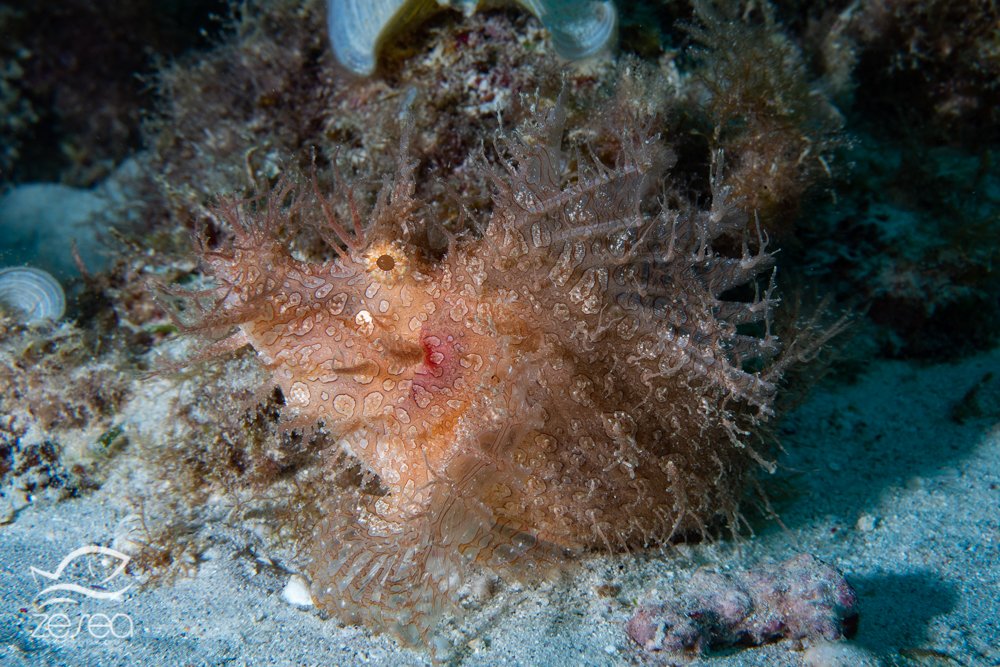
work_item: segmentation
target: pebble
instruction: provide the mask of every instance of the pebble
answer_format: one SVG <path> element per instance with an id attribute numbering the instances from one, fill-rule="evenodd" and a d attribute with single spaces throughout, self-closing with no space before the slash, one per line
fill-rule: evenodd
<path id="1" fill-rule="evenodd" d="M 872 532 L 877 526 L 878 522 L 878 518 L 868 514 L 861 514 L 856 523 L 856 529 L 862 532 Z"/>
<path id="2" fill-rule="evenodd" d="M 310 607 L 315 605 L 309 590 L 309 586 L 305 579 L 299 575 L 292 575 L 289 579 L 281 593 L 282 598 L 287 602 L 295 606 L 306 607 Z"/>

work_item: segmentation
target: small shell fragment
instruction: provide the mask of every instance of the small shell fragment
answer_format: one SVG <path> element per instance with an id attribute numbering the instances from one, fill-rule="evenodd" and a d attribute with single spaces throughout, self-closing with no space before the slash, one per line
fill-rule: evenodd
<path id="1" fill-rule="evenodd" d="M 358 75 L 369 75 L 374 71 L 378 52 L 383 43 L 407 25 L 415 25 L 446 6 L 460 11 L 468 16 L 480 3 L 476 0 L 328 0 L 328 31 L 334 53 L 340 63 Z M 609 47 L 615 38 L 617 19 L 615 8 L 611 0 L 509 0 L 508 4 L 518 4 L 534 14 L 550 32 L 556 52 L 565 59 L 575 60 L 590 57 Z"/>
<path id="2" fill-rule="evenodd" d="M 26 324 L 36 324 L 47 320 L 58 321 L 65 312 L 65 299 L 64 292 L 59 282 L 47 272 L 33 267 L 13 267 L 0 270 L 0 309 Z"/>
<path id="3" fill-rule="evenodd" d="M 281 593 L 282 598 L 288 603 L 295 606 L 304 607 L 309 607 L 315 605 L 309 590 L 309 586 L 305 579 L 299 575 L 292 575 L 289 579 Z"/>

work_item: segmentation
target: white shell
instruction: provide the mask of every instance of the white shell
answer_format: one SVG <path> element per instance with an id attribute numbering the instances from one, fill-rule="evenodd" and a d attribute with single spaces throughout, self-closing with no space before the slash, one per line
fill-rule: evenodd
<path id="1" fill-rule="evenodd" d="M 309 585 L 303 577 L 299 575 L 292 575 L 287 582 L 281 593 L 281 597 L 288 603 L 295 606 L 304 607 L 310 607 L 315 605 L 309 589 Z"/>
<path id="2" fill-rule="evenodd" d="M 357 74 L 368 75 L 374 72 L 378 50 L 382 42 L 403 25 L 416 23 L 444 7 L 452 7 L 468 15 L 479 5 L 478 0 L 328 0 L 328 31 L 334 53 L 340 63 Z M 609 47 L 616 35 L 617 17 L 612 0 L 510 0 L 507 4 L 519 4 L 533 13 L 550 32 L 555 49 L 560 56 L 573 60 L 592 56 Z"/>
<path id="3" fill-rule="evenodd" d="M 334 53 L 340 63 L 357 74 L 367 75 L 374 72 L 378 48 L 382 39 L 400 26 L 418 21 L 439 8 L 435 0 L 328 0 L 328 30 Z"/>
<path id="4" fill-rule="evenodd" d="M 520 3 L 532 12 L 550 32 L 555 50 L 561 57 L 571 60 L 583 59 L 597 54 L 609 47 L 615 38 L 617 26 L 617 17 L 614 5 L 610 0 L 520 0 Z"/>
<path id="5" fill-rule="evenodd" d="M 33 324 L 48 320 L 59 320 L 65 312 L 65 299 L 64 292 L 58 281 L 45 271 L 30 267 L 14 267 L 0 270 L 0 310 L 6 311 L 24 323 Z"/>

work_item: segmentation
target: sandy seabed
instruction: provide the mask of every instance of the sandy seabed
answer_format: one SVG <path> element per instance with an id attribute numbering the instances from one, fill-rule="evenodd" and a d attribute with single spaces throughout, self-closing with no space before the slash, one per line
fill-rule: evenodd
<path id="1" fill-rule="evenodd" d="M 1000 666 L 1000 349 L 954 363 L 876 362 L 851 383 L 826 381 L 779 424 L 783 448 L 779 470 L 763 483 L 781 522 L 756 522 L 755 533 L 740 542 L 682 546 L 667 553 L 612 557 L 596 556 L 572 565 L 561 578 L 536 588 L 504 587 L 453 627 L 447 641 L 458 647 L 454 660 L 464 665 L 584 665 L 659 664 L 633 646 L 622 629 L 635 606 L 656 589 L 662 597 L 683 584 L 697 568 L 738 569 L 807 552 L 840 568 L 859 593 L 860 628 L 841 664 Z M 36 597 L 46 581 L 30 569 L 52 571 L 63 557 L 85 544 L 110 544 L 131 510 L 123 500 L 125 483 L 138 483 L 142 476 L 125 476 L 86 496 L 62 502 L 28 505 L 0 530 L 0 665 L 430 665 L 427 654 L 400 649 L 393 639 L 355 627 L 342 627 L 311 609 L 292 606 L 281 594 L 292 573 L 267 557 L 253 533 L 219 523 L 212 548 L 194 576 L 160 586 L 142 586 L 124 573 L 106 585 L 108 591 L 130 586 L 120 600 L 93 600 L 38 608 Z M 722 652 L 690 661 L 712 666 L 833 664 L 789 641 L 761 647 Z"/>

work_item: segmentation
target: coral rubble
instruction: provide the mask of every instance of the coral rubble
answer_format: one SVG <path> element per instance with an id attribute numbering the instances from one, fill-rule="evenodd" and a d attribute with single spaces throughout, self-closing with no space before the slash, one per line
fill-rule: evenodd
<path id="1" fill-rule="evenodd" d="M 15 512 L 37 499 L 47 498 L 53 500 L 74 496 L 100 485 L 108 471 L 108 463 L 126 444 L 117 412 L 130 394 L 128 383 L 120 370 L 123 360 L 114 352 L 99 354 L 85 333 L 71 324 L 26 326 L 0 313 L 0 524 L 10 520 Z"/>
<path id="2" fill-rule="evenodd" d="M 804 554 L 779 564 L 763 565 L 745 572 L 730 574 L 700 571 L 689 582 L 679 600 L 642 604 L 628 622 L 625 629 L 629 637 L 646 651 L 667 654 L 701 653 L 710 649 L 739 645 L 756 645 L 781 639 L 832 641 L 852 636 L 858 626 L 857 595 L 840 572 L 810 555 Z"/>

